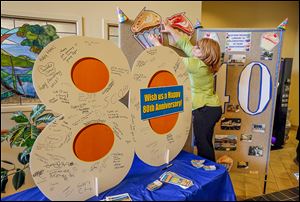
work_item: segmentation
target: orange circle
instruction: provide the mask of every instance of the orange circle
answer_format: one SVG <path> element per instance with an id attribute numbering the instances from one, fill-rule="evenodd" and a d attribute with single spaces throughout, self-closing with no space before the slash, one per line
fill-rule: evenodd
<path id="1" fill-rule="evenodd" d="M 113 132 L 110 127 L 104 124 L 100 124 L 96 123 L 98 124 L 92 124 L 83 128 L 77 135 L 73 143 L 73 150 L 75 154 L 80 160 L 89 162 L 98 160 L 105 156 L 111 149 L 113 145 L 114 141 L 114 136 Z"/>
<path id="2" fill-rule="evenodd" d="M 172 129 L 175 125 L 177 121 L 179 113 L 175 113 L 173 114 L 167 115 L 150 119 L 149 118 L 149 123 L 151 127 L 156 133 L 161 134 L 165 134 L 170 131 L 172 130 Z M 169 86 L 178 85 L 176 79 L 170 72 L 166 71 L 157 71 L 152 77 L 149 83 L 148 87 L 152 87 Z"/>
<path id="3" fill-rule="evenodd" d="M 90 93 L 94 93 L 99 91 L 103 89 L 107 84 L 109 80 L 109 72 L 104 63 L 98 59 L 92 58 L 86 57 L 88 58 L 83 58 L 79 60 L 74 64 L 72 68 L 71 75 L 72 80 L 76 87 L 85 92 Z"/>

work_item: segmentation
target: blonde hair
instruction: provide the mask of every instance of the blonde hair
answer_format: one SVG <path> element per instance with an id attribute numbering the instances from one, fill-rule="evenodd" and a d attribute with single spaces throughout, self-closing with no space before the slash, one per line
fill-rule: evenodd
<path id="1" fill-rule="evenodd" d="M 202 54 L 198 57 L 208 66 L 211 67 L 211 71 L 215 74 L 219 69 L 221 64 L 220 63 L 220 58 L 221 54 L 220 47 L 218 42 L 212 39 L 208 38 L 203 38 L 200 40 L 196 42 L 197 46 L 201 53 Z"/>

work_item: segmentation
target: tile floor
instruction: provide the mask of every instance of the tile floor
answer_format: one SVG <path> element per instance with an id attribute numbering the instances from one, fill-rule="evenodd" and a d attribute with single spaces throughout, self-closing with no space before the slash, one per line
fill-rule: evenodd
<path id="1" fill-rule="evenodd" d="M 287 189 L 277 192 L 275 192 L 252 198 L 245 200 L 248 201 L 299 201 L 299 187 L 296 187 Z"/>
<path id="2" fill-rule="evenodd" d="M 267 182 L 266 194 L 290 188 L 294 187 L 299 186 L 299 182 L 297 180 L 294 175 L 295 172 L 299 172 L 299 167 L 295 164 L 293 160 L 296 154 L 296 149 L 298 142 L 295 137 L 296 137 L 296 131 L 291 130 L 289 134 L 289 138 L 285 144 L 283 149 L 271 151 L 270 155 L 269 170 Z M 250 174 L 230 173 L 231 178 L 235 191 L 238 201 L 239 201 L 255 197 L 263 194 L 264 177 L 257 174 Z"/>

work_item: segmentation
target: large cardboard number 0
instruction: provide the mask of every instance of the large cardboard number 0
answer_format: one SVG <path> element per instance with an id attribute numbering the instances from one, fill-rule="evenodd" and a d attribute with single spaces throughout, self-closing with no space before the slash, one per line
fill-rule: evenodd
<path id="1" fill-rule="evenodd" d="M 173 160 L 182 149 L 188 136 L 190 130 L 191 114 L 192 107 L 191 102 L 191 92 L 188 74 L 182 60 L 175 51 L 167 47 L 153 47 L 146 50 L 140 54 L 133 65 L 132 74 L 132 78 L 130 84 L 130 107 L 134 123 L 135 123 L 135 152 L 144 162 L 153 166 L 159 166 L 169 161 Z M 157 87 L 166 89 L 169 85 L 174 87 L 182 85 L 183 87 L 183 93 L 182 97 L 183 111 L 159 117 L 152 118 L 148 120 L 142 120 L 141 116 L 143 109 L 141 109 L 141 89 L 152 88 Z M 153 110 L 159 112 L 156 105 L 154 105 Z"/>
<path id="2" fill-rule="evenodd" d="M 241 73 L 240 76 L 238 84 L 238 100 L 241 107 L 247 114 L 253 115 L 257 115 L 263 112 L 266 108 L 271 98 L 272 94 L 272 82 L 271 75 L 268 69 L 268 67 L 263 64 L 259 62 L 252 62 L 246 66 Z M 260 69 L 260 82 L 259 87 L 260 89 L 258 105 L 257 109 L 255 111 L 251 111 L 249 107 L 250 88 L 250 84 L 252 72 L 252 70 L 255 66 L 256 64 Z"/>

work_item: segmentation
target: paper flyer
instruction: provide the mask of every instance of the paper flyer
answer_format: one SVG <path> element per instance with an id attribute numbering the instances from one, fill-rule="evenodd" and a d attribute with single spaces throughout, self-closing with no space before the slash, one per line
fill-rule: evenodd
<path id="1" fill-rule="evenodd" d="M 248 52 L 250 51 L 251 43 L 251 32 L 227 32 L 226 34 L 226 38 L 225 51 L 228 52 Z"/>
<path id="2" fill-rule="evenodd" d="M 269 33 L 264 33 L 261 38 L 261 40 L 260 47 L 268 51 L 271 51 L 274 47 L 278 46 L 277 45 L 280 41 L 278 34 L 273 32 L 267 32 Z"/>

